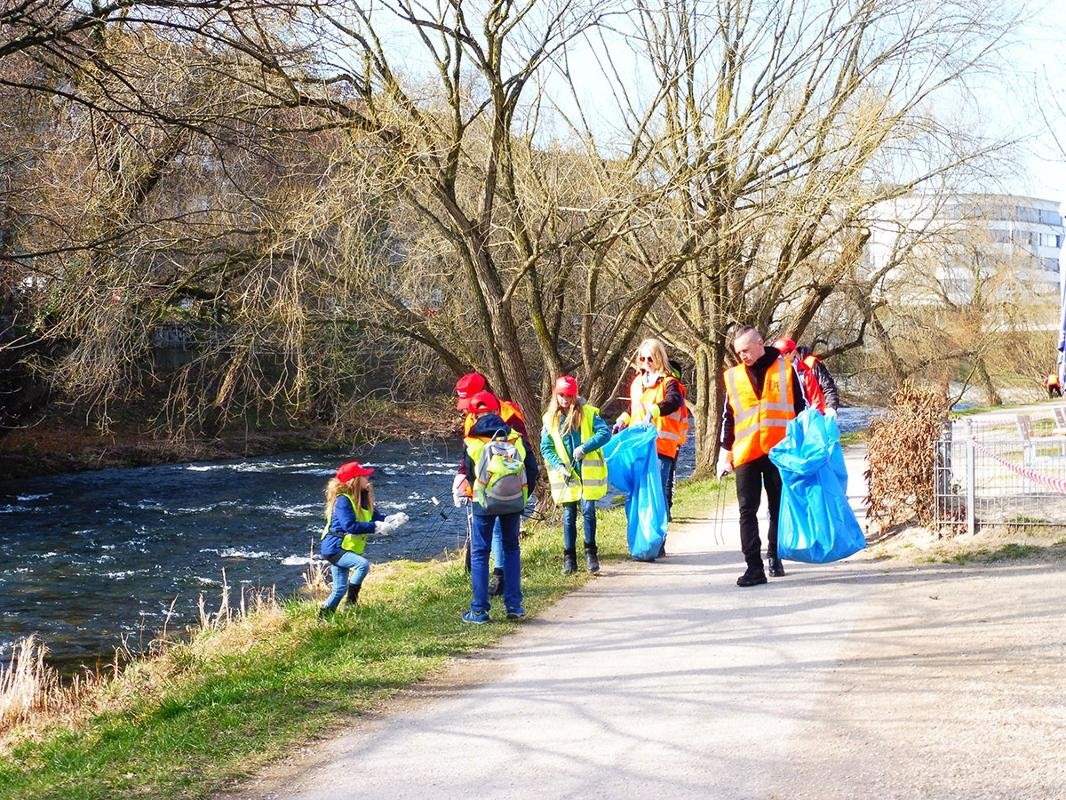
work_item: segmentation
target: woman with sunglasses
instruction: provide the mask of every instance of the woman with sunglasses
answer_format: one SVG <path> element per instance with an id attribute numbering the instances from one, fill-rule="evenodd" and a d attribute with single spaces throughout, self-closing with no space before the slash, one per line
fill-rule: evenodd
<path id="1" fill-rule="evenodd" d="M 631 425 L 649 421 L 659 430 L 656 444 L 669 520 L 677 453 L 686 438 L 689 424 L 685 400 L 685 389 L 672 372 L 665 347 L 659 339 L 649 338 L 640 343 L 636 364 L 637 373 L 630 386 L 630 410 L 617 418 L 615 432 Z"/>

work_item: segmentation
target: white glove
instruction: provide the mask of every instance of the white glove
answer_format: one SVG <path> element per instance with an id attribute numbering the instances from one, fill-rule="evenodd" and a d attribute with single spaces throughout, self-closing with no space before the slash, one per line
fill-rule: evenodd
<path id="1" fill-rule="evenodd" d="M 387 516 L 383 521 L 376 522 L 375 527 L 375 533 L 383 534 L 387 535 L 392 533 L 409 521 L 408 515 L 402 512 L 398 512 Z"/>
<path id="2" fill-rule="evenodd" d="M 719 455 L 717 469 L 718 477 L 724 477 L 733 472 L 733 467 L 730 461 L 728 451 L 722 451 Z"/>
<path id="3" fill-rule="evenodd" d="M 580 445 L 573 449 L 573 457 L 574 461 L 581 461 L 585 456 L 585 449 L 583 445 Z"/>
<path id="4" fill-rule="evenodd" d="M 467 480 L 465 475 L 457 474 L 453 480 L 452 491 L 453 503 L 456 508 L 461 507 L 466 499 L 466 494 Z"/>
<path id="5" fill-rule="evenodd" d="M 827 406 L 825 410 L 824 415 L 828 418 L 835 418 L 837 415 L 837 409 Z"/>

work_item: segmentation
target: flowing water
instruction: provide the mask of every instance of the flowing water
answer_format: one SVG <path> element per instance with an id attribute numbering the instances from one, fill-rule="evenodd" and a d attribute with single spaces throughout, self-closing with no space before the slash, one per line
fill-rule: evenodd
<path id="1" fill-rule="evenodd" d="M 323 489 L 339 464 L 353 455 L 314 452 L 216 462 L 93 471 L 0 482 L 0 661 L 7 657 L 14 642 L 33 632 L 50 648 L 50 662 L 67 672 L 109 658 L 114 647 L 124 641 L 136 652 L 167 624 L 173 630 L 195 619 L 201 594 L 210 608 L 218 606 L 224 577 L 235 597 L 242 587 L 275 587 L 283 597 L 299 590 L 311 550 L 322 532 Z M 374 564 L 397 558 L 424 559 L 461 546 L 466 537 L 466 513 L 451 506 L 451 483 L 460 454 L 458 442 L 433 444 L 387 443 L 354 455 L 373 468 L 378 508 L 386 514 L 404 510 L 411 522 L 390 536 L 372 536 L 366 554 Z M 845 431 L 866 427 L 868 409 L 842 409 L 841 428 Z M 691 475 L 694 452 L 690 444 L 681 451 L 677 477 Z"/>

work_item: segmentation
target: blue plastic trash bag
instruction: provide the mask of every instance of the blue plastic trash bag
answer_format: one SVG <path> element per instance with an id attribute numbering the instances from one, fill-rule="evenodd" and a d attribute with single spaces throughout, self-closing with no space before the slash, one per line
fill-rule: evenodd
<path id="1" fill-rule="evenodd" d="M 660 552 L 667 531 L 667 510 L 656 448 L 657 428 L 649 425 L 636 425 L 626 429 L 611 438 L 602 451 L 607 464 L 609 481 L 615 488 L 626 494 L 627 537 L 630 554 L 636 560 L 654 560 Z"/>
<path id="2" fill-rule="evenodd" d="M 808 408 L 788 423 L 786 438 L 770 450 L 769 458 L 779 469 L 782 480 L 782 493 L 778 529 L 778 554 L 779 558 L 810 563 L 825 563 L 848 557 L 866 546 L 865 538 L 846 497 L 847 474 L 836 420 Z"/>

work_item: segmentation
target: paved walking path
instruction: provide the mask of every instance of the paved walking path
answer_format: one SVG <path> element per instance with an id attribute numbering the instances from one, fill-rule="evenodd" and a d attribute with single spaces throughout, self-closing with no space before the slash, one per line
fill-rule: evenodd
<path id="1" fill-rule="evenodd" d="M 374 719 L 359 719 L 350 732 L 315 746 L 248 785 L 242 797 L 312 800 L 418 798 L 701 798 L 813 799 L 898 798 L 1066 798 L 1066 567 L 1062 561 L 912 568 L 860 557 L 829 565 L 786 564 L 790 574 L 765 586 L 743 589 L 734 586 L 742 567 L 735 517 L 727 510 L 720 541 L 708 521 L 681 522 L 672 530 L 668 558 L 653 564 L 608 564 L 601 575 L 483 654 L 462 659 L 444 676 Z M 850 475 L 862 476 L 861 451 L 851 451 Z"/>

